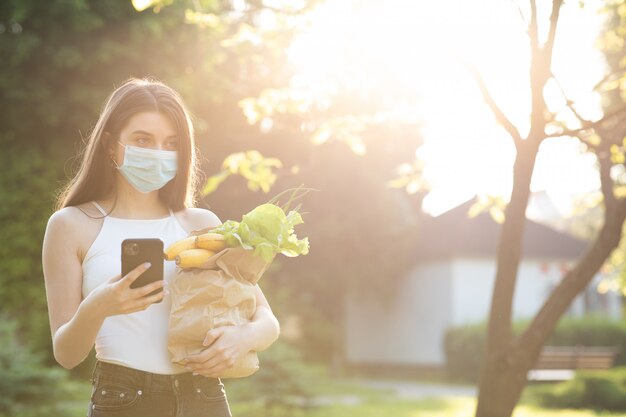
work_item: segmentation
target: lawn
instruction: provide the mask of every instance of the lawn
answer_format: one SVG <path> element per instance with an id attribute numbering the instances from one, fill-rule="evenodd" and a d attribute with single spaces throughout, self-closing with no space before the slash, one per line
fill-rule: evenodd
<path id="1" fill-rule="evenodd" d="M 314 391 L 319 395 L 308 406 L 294 402 L 293 408 L 268 410 L 258 401 L 250 400 L 250 393 L 241 392 L 248 389 L 250 385 L 233 380 L 225 382 L 234 417 L 390 417 L 472 417 L 475 406 L 475 399 L 471 397 L 449 397 L 418 399 L 414 400 L 400 398 L 390 391 L 376 390 L 363 386 L 356 380 L 345 379 L 318 386 L 313 383 Z M 521 404 L 514 413 L 514 417 L 626 417 L 626 413 L 616 413 L 596 412 L 592 410 L 550 410 L 537 408 L 527 404 Z M 87 383 L 72 382 L 70 386 L 71 398 L 65 403 L 66 417 L 84 417 L 87 406 L 87 399 L 90 393 L 90 387 Z"/>

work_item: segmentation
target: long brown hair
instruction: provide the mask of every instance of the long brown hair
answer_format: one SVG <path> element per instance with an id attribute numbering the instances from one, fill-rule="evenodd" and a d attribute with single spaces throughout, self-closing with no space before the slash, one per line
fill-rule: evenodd
<path id="1" fill-rule="evenodd" d="M 82 156 L 82 161 L 76 174 L 60 193 L 57 200 L 57 209 L 77 205 L 106 197 L 115 189 L 115 168 L 107 152 L 111 140 L 115 140 L 131 117 L 140 112 L 156 111 L 166 116 L 173 124 L 179 137 L 177 174 L 175 178 L 159 190 L 159 198 L 166 206 L 175 211 L 194 205 L 197 180 L 197 160 L 193 128 L 189 115 L 180 96 L 171 88 L 152 78 L 137 79 L 133 77 L 113 91 L 107 100 L 96 124 L 90 134 Z"/>

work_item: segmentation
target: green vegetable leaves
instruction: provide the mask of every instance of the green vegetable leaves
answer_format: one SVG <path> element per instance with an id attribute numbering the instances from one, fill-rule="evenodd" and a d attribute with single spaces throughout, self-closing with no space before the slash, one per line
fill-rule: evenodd
<path id="1" fill-rule="evenodd" d="M 294 226 L 303 223 L 302 217 L 297 211 L 293 210 L 286 215 L 280 207 L 274 204 L 268 203 L 258 206 L 248 213 L 244 215 L 241 222 L 229 220 L 211 231 L 223 234 L 227 245 L 231 247 L 240 246 L 246 249 L 254 249 L 255 254 L 260 256 L 268 263 L 276 253 L 281 253 L 286 256 L 291 257 L 308 254 L 309 248 L 308 238 L 298 239 L 294 232 Z"/>

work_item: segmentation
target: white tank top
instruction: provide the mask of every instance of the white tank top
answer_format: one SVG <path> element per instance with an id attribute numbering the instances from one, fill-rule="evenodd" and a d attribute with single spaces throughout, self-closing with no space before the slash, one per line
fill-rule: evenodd
<path id="1" fill-rule="evenodd" d="M 95 345 L 97 359 L 144 371 L 160 374 L 174 374 L 188 371 L 184 368 L 170 362 L 167 346 L 168 327 L 171 304 L 170 296 L 166 295 L 160 303 L 153 304 L 143 311 L 127 314 L 107 317 L 97 335 Z M 158 219 L 125 219 L 108 216 L 98 203 L 92 202 L 105 217 L 100 232 L 87 252 L 82 264 L 83 278 L 82 293 L 84 298 L 97 287 L 121 272 L 121 242 L 128 238 L 162 238 L 165 247 L 188 235 L 171 212 L 169 217 Z M 164 280 L 169 283 L 175 273 L 175 263 L 166 261 L 164 267 Z"/>

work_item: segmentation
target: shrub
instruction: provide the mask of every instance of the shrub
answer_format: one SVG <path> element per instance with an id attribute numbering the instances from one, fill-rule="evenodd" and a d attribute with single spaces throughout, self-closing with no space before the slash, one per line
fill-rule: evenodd
<path id="1" fill-rule="evenodd" d="M 446 332 L 444 340 L 444 347 L 446 358 L 446 373 L 449 379 L 462 381 L 473 382 L 478 380 L 481 365 L 485 346 L 485 324 L 475 324 L 454 328 Z"/>
<path id="2" fill-rule="evenodd" d="M 321 368 L 312 365 L 303 360 L 299 351 L 286 342 L 279 340 L 267 350 L 259 353 L 260 367 L 258 372 L 249 377 L 240 379 L 224 379 L 227 393 L 234 404 L 244 401 L 257 401 L 262 404 L 261 415 L 268 417 L 299 416 L 302 412 L 302 408 L 307 408 L 313 396 L 315 387 L 311 385 L 313 381 L 318 381 L 323 377 Z M 250 411 L 245 414 L 250 415 Z"/>
<path id="3" fill-rule="evenodd" d="M 586 408 L 611 411 L 626 411 L 626 367 L 619 367 L 608 370 L 590 371 L 578 371 L 573 379 L 556 384 L 547 384 L 531 386 L 527 388 L 525 395 L 528 400 L 540 406 L 550 408 Z"/>
<path id="4" fill-rule="evenodd" d="M 59 399 L 65 396 L 63 385 L 68 373 L 62 369 L 54 369 L 43 367 L 42 357 L 35 354 L 20 341 L 15 320 L 3 317 L 0 320 L 0 417 L 41 417 L 53 415 L 64 415 Z"/>
<path id="5" fill-rule="evenodd" d="M 605 318 L 593 316 L 575 319 L 567 318 L 560 321 L 555 331 L 546 344 L 556 346 L 573 346 L 577 345 L 590 346 L 615 346 L 621 348 L 622 350 L 615 360 L 615 366 L 626 365 L 626 321 L 609 320 Z"/>
<path id="6" fill-rule="evenodd" d="M 615 366 L 626 365 L 626 322 L 591 316 L 582 318 L 565 318 L 561 320 L 546 344 L 552 346 L 614 346 L 622 349 L 621 353 L 616 357 Z M 450 379 L 467 382 L 477 382 L 484 352 L 486 329 L 486 323 L 455 327 L 448 330 L 444 339 L 444 349 L 446 357 L 446 372 Z M 528 322 L 524 321 L 517 321 L 513 327 L 513 331 L 517 334 L 525 328 Z"/>

